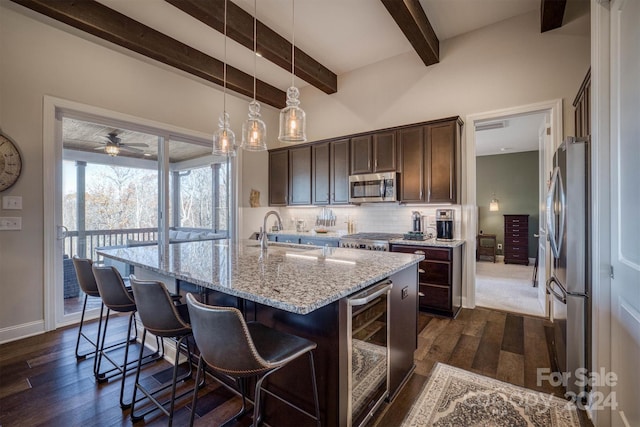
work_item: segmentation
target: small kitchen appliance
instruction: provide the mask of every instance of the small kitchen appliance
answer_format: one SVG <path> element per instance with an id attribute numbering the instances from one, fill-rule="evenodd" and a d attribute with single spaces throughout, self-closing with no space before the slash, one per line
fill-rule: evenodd
<path id="1" fill-rule="evenodd" d="M 436 240 L 445 241 L 449 241 L 453 240 L 454 232 L 454 213 L 453 209 L 436 209 L 436 225 L 437 235 Z"/>
<path id="2" fill-rule="evenodd" d="M 412 221 L 413 227 L 412 231 L 415 232 L 421 232 L 422 230 L 422 216 L 419 211 L 413 211 L 412 214 Z"/>

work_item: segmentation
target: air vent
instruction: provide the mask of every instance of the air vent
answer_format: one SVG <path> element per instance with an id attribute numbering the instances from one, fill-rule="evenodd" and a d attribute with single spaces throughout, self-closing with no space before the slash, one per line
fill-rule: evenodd
<path id="1" fill-rule="evenodd" d="M 496 121 L 492 122 L 480 123 L 475 125 L 475 130 L 478 131 L 497 129 L 499 129 L 503 128 L 507 126 L 507 122 L 504 120 L 500 121 Z"/>

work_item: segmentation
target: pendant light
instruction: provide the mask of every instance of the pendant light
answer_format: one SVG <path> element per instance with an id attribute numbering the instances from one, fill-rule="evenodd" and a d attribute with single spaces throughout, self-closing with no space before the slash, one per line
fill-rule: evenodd
<path id="1" fill-rule="evenodd" d="M 217 155 L 232 157 L 236 157 L 236 152 L 235 133 L 230 129 L 229 115 L 226 111 L 226 76 L 227 66 L 226 62 L 227 52 L 227 0 L 225 0 L 224 5 L 224 53 L 223 76 L 223 111 L 220 115 L 218 125 L 218 130 L 213 135 L 213 147 L 212 154 Z"/>
<path id="2" fill-rule="evenodd" d="M 247 120 L 243 123 L 242 132 L 242 143 L 241 148 L 250 151 L 263 151 L 267 150 L 266 137 L 266 126 L 264 122 L 260 117 L 260 104 L 256 99 L 256 67 L 257 45 L 257 34 L 256 27 L 257 17 L 256 19 L 257 11 L 256 0 L 254 0 L 254 19 L 253 34 L 254 50 L 253 48 L 254 62 L 253 89 L 253 99 L 249 104 L 249 112 Z"/>
<path id="3" fill-rule="evenodd" d="M 499 211 L 499 202 L 497 198 L 495 197 L 495 193 L 493 193 L 493 196 L 491 202 L 490 200 L 489 211 L 490 211 L 494 212 Z"/>
<path id="4" fill-rule="evenodd" d="M 292 143 L 295 142 L 304 142 L 307 140 L 306 135 L 306 114 L 299 106 L 299 90 L 295 86 L 295 0 L 292 0 L 292 84 L 287 90 L 287 98 L 286 102 L 287 106 L 281 110 L 279 122 L 279 141 Z"/>

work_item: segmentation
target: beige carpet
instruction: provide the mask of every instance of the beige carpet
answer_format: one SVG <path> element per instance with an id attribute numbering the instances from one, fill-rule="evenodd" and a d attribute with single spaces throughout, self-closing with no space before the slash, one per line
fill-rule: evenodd
<path id="1" fill-rule="evenodd" d="M 567 401 L 557 397 L 517 386 L 447 365 L 439 362 L 433 369 L 427 383 L 403 422 L 401 427 L 442 427 L 446 426 L 457 427 L 467 426 L 490 427 L 580 427 L 576 407 Z"/>
<path id="2" fill-rule="evenodd" d="M 533 266 L 528 266 L 486 261 L 478 261 L 476 265 L 476 306 L 536 316 L 544 316 L 544 309 L 538 298 L 538 288 L 532 286 Z"/>

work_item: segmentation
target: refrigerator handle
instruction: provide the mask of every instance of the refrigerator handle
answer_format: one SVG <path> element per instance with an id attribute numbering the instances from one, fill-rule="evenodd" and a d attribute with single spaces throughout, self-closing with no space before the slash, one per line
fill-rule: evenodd
<path id="1" fill-rule="evenodd" d="M 555 276 L 551 276 L 546 283 L 546 287 L 547 291 L 564 304 L 568 303 L 567 302 L 566 298 L 567 296 L 567 292 L 561 284 L 556 280 Z M 562 293 L 558 293 L 555 289 L 554 282 L 559 288 Z"/>
<path id="2" fill-rule="evenodd" d="M 564 229 L 566 210 L 566 200 L 560 168 L 556 167 L 553 172 L 551 180 L 549 192 L 547 193 L 546 204 L 546 214 L 547 234 L 554 259 L 559 257 L 562 248 L 562 244 L 564 233 Z M 556 242 L 556 225 L 554 219 L 554 205 L 556 188 L 559 193 L 558 196 L 558 200 L 560 204 L 560 217 L 558 223 L 559 230 L 558 239 Z"/>

